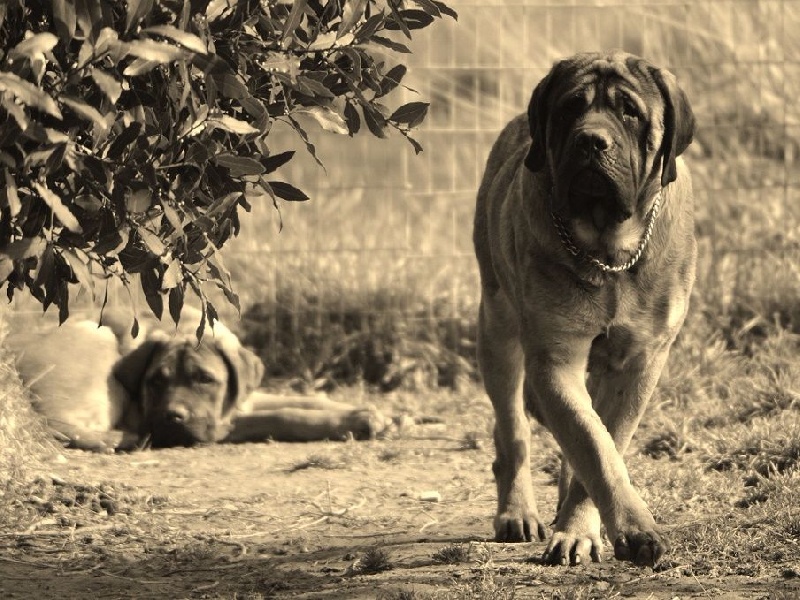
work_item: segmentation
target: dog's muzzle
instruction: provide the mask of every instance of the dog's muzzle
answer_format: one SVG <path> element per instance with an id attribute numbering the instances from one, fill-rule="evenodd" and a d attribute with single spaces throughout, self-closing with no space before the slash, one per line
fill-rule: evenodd
<path id="1" fill-rule="evenodd" d="M 660 211 L 662 203 L 662 191 L 659 190 L 653 200 L 652 205 L 646 217 L 645 230 L 635 251 L 628 261 L 617 265 L 610 265 L 584 251 L 578 246 L 563 219 L 554 211 L 551 214 L 554 226 L 565 249 L 573 256 L 605 273 L 617 273 L 629 270 L 639 261 L 652 235 L 656 219 Z"/>

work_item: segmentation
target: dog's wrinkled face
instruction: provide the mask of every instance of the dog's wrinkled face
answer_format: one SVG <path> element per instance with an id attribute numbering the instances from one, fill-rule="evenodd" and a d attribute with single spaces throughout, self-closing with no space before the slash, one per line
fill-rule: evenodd
<path id="1" fill-rule="evenodd" d="M 141 402 L 144 426 L 150 435 L 152 447 L 179 446 L 188 446 L 200 443 L 212 443 L 223 439 L 229 430 L 231 412 L 235 407 L 235 390 L 231 389 L 235 374 L 223 355 L 214 345 L 204 344 L 197 346 L 197 340 L 166 344 L 157 350 L 144 373 L 141 392 Z"/>
<path id="2" fill-rule="evenodd" d="M 600 54 L 592 53 L 580 55 L 558 63 L 534 91 L 529 109 L 532 144 L 525 165 L 532 171 L 546 170 L 552 182 L 552 210 L 569 224 L 577 241 L 589 251 L 603 259 L 616 260 L 635 250 L 644 230 L 646 215 L 658 190 L 675 179 L 675 160 L 691 141 L 694 122 L 686 97 L 676 84 L 673 76 L 638 57 L 623 53 Z"/>

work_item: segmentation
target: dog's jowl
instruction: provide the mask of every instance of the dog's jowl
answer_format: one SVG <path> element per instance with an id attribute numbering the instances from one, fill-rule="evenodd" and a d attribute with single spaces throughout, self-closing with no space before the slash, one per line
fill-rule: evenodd
<path id="1" fill-rule="evenodd" d="M 563 451 L 557 515 L 543 558 L 553 564 L 574 564 L 601 559 L 603 525 L 617 558 L 654 566 L 668 546 L 648 507 L 631 484 L 622 456 L 636 429 L 685 316 L 695 271 L 696 252 L 690 175 L 681 157 L 693 138 L 694 120 L 688 99 L 671 73 L 629 53 L 583 53 L 560 61 L 534 89 L 527 113 L 508 123 L 491 150 L 477 200 L 474 240 L 482 281 L 479 323 L 479 364 L 496 415 L 494 472 L 499 496 L 495 526 L 496 540 L 512 542 L 547 537 L 536 506 L 530 472 L 530 414 L 550 430 Z"/>

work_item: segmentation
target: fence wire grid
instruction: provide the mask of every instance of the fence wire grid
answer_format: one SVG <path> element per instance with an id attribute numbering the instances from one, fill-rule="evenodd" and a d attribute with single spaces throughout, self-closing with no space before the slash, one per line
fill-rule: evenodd
<path id="1" fill-rule="evenodd" d="M 223 251 L 246 315 L 269 324 L 263 340 L 265 361 L 274 362 L 336 325 L 347 335 L 347 319 L 373 323 L 387 313 L 400 316 L 404 333 L 430 328 L 432 318 L 443 321 L 459 355 L 468 351 L 480 292 L 471 239 L 475 195 L 491 144 L 506 122 L 525 109 L 533 88 L 557 59 L 581 51 L 619 48 L 640 55 L 672 71 L 688 94 L 700 128 L 686 158 L 693 172 L 701 253 L 698 284 L 731 289 L 754 268 L 797 279 L 794 259 L 800 246 L 799 169 L 800 115 L 800 0 L 594 1 L 448 1 L 459 14 L 458 22 L 446 19 L 419 33 L 411 44 L 413 54 L 387 57 L 388 62 L 402 60 L 410 67 L 400 101 L 430 101 L 429 117 L 415 136 L 425 148 L 419 156 L 399 134 L 380 141 L 364 130 L 353 138 L 318 132 L 313 136 L 324 171 L 308 156 L 299 140 L 286 133 L 275 134 L 274 150 L 297 149 L 295 158 L 280 175 L 311 195 L 308 203 L 284 203 L 279 214 L 267 198 L 255 198 L 253 212 L 243 218 L 243 234 Z M 719 228 L 733 218 L 740 226 Z"/>

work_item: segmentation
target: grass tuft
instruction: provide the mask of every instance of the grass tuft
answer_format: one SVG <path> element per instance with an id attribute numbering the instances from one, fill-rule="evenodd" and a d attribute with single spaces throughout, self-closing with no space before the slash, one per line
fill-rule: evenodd
<path id="1" fill-rule="evenodd" d="M 468 544 L 451 544 L 441 548 L 434 553 L 432 557 L 433 561 L 442 564 L 450 564 L 448 565 L 463 563 L 469 561 L 470 552 L 470 548 Z"/>
<path id="2" fill-rule="evenodd" d="M 352 568 L 353 572 L 359 574 L 376 574 L 392 569 L 389 553 L 385 549 L 379 546 L 373 546 L 366 551 L 358 560 Z"/>

